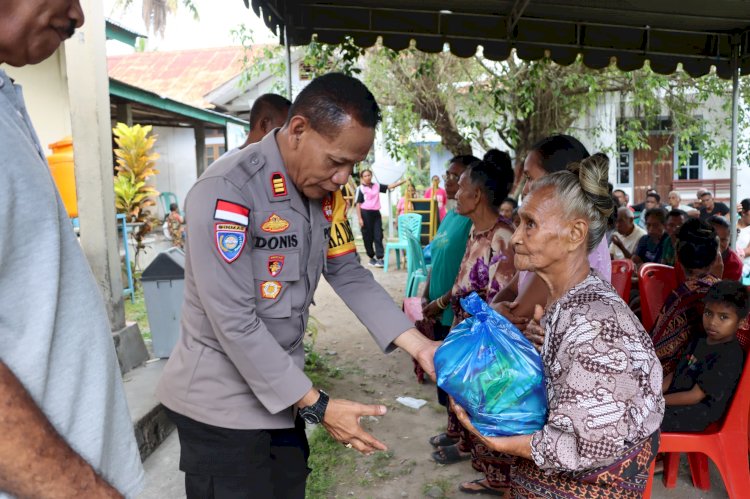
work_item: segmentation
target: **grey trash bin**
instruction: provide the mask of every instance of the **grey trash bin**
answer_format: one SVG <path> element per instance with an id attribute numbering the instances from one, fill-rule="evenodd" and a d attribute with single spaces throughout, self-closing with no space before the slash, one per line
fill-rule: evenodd
<path id="1" fill-rule="evenodd" d="M 171 248 L 160 253 L 143 272 L 141 278 L 150 329 L 151 329 L 153 353 L 155 357 L 163 358 L 169 357 L 179 337 L 180 329 L 180 316 L 183 302 L 184 290 L 184 274 L 185 256 L 183 251 L 178 248 Z"/>

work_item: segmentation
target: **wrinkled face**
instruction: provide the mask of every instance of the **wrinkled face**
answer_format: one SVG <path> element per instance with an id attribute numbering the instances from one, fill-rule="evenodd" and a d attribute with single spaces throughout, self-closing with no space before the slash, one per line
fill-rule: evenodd
<path id="1" fill-rule="evenodd" d="M 627 206 L 627 197 L 624 192 L 618 190 L 618 191 L 613 192 L 614 197 L 616 198 L 618 202 L 618 206 L 622 207 Z"/>
<path id="2" fill-rule="evenodd" d="M 632 231 L 634 227 L 634 222 L 632 217 L 625 213 L 618 212 L 615 224 L 616 231 L 623 235 L 629 235 Z"/>
<path id="3" fill-rule="evenodd" d="M 703 324 L 707 337 L 707 342 L 710 344 L 724 343 L 730 341 L 735 335 L 741 319 L 738 315 L 737 310 L 731 305 L 721 302 L 710 302 L 705 304 L 703 316 Z"/>
<path id="4" fill-rule="evenodd" d="M 469 216 L 475 211 L 481 200 L 481 193 L 480 189 L 472 184 L 469 173 L 465 171 L 460 177 L 458 184 L 458 190 L 456 194 L 456 199 L 457 203 L 456 210 L 458 214 L 465 216 Z"/>
<path id="5" fill-rule="evenodd" d="M 444 177 L 445 183 L 445 188 L 448 199 L 455 199 L 459 187 L 458 183 L 461 176 L 466 169 L 466 167 L 461 163 L 451 163 L 448 168 Z"/>
<path id="6" fill-rule="evenodd" d="M 514 261 L 516 269 L 520 270 L 535 271 L 546 268 L 560 259 L 561 232 L 564 222 L 561 217 L 562 206 L 549 187 L 531 193 L 526 197 L 523 205 L 519 208 L 518 213 L 520 220 L 511 240 L 515 252 Z"/>
<path id="7" fill-rule="evenodd" d="M 320 199 L 329 193 L 337 190 L 346 183 L 353 170 L 355 164 L 365 159 L 374 141 L 375 130 L 361 125 L 351 118 L 341 126 L 335 136 L 330 138 L 315 131 L 303 117 L 294 116 L 290 125 L 290 133 L 293 151 L 288 161 L 287 168 L 290 177 L 297 189 L 310 199 Z"/>
<path id="8" fill-rule="evenodd" d="M 665 228 L 667 233 L 670 237 L 674 239 L 677 235 L 684 222 L 683 216 L 668 216 L 667 221 Z"/>
<path id="9" fill-rule="evenodd" d="M 665 231 L 665 226 L 658 217 L 653 215 L 646 218 L 646 229 L 647 233 L 652 240 L 656 241 L 660 239 L 663 235 Z"/>
<path id="10" fill-rule="evenodd" d="M 730 241 L 730 231 L 728 228 L 718 225 L 713 225 L 716 231 L 717 235 L 719 239 L 719 246 L 722 253 L 728 249 Z"/>
<path id="11" fill-rule="evenodd" d="M 670 206 L 675 209 L 680 205 L 681 200 L 680 196 L 675 193 L 670 193 L 668 199 Z"/>
<path id="12" fill-rule="evenodd" d="M 71 37 L 75 29 L 83 25 L 84 15 L 78 0 L 3 0 L 0 4 L 0 61 L 17 67 L 38 63 L 52 55 L 62 42 Z"/>
<path id="13" fill-rule="evenodd" d="M 538 151 L 530 151 L 528 154 L 524 162 L 523 173 L 525 180 L 525 185 L 523 191 L 524 196 L 528 194 L 533 184 L 533 181 L 546 175 L 547 173 L 543 166 L 543 159 L 541 155 Z"/>
<path id="14" fill-rule="evenodd" d="M 650 209 L 658 207 L 659 204 L 654 196 L 647 196 L 645 203 L 645 209 Z"/>
<path id="15" fill-rule="evenodd" d="M 708 210 L 713 210 L 714 206 L 714 201 L 711 194 L 706 193 L 701 196 L 701 202 L 703 206 L 704 207 Z"/>
<path id="16" fill-rule="evenodd" d="M 360 175 L 361 183 L 365 185 L 370 185 L 372 182 L 372 172 L 368 170 L 364 172 Z"/>
<path id="17" fill-rule="evenodd" d="M 507 202 L 503 202 L 500 207 L 500 215 L 509 220 L 511 220 L 513 215 L 513 206 L 511 203 Z"/>

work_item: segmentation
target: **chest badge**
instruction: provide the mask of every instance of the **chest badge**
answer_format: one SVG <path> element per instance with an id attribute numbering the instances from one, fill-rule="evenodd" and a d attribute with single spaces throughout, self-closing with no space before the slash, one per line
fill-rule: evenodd
<path id="1" fill-rule="evenodd" d="M 273 194 L 274 197 L 281 197 L 287 195 L 287 191 L 286 180 L 284 176 L 281 172 L 274 172 L 271 176 L 271 182 Z"/>
<path id="2" fill-rule="evenodd" d="M 281 272 L 283 268 L 284 264 L 285 257 L 282 255 L 271 255 L 268 259 L 267 265 L 269 272 L 272 277 L 277 277 Z"/>
<path id="3" fill-rule="evenodd" d="M 322 207 L 323 213 L 327 221 L 330 222 L 333 220 L 333 196 L 329 194 L 323 199 L 322 203 Z"/>
<path id="4" fill-rule="evenodd" d="M 221 223 L 215 224 L 215 236 L 217 247 L 221 256 L 227 263 L 231 263 L 239 257 L 246 243 L 246 227 L 241 225 Z"/>
<path id="5" fill-rule="evenodd" d="M 261 294 L 262 298 L 267 299 L 273 299 L 277 298 L 280 293 L 282 289 L 281 283 L 277 281 L 263 281 L 260 286 Z"/>
<path id="6" fill-rule="evenodd" d="M 273 213 L 266 221 L 262 223 L 261 228 L 263 231 L 271 233 L 278 233 L 283 232 L 289 228 L 290 224 L 288 221 Z"/>

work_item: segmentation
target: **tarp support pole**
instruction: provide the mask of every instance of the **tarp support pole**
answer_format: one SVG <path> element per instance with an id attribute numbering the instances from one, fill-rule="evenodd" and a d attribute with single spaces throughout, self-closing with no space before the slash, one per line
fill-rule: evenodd
<path id="1" fill-rule="evenodd" d="M 288 36 L 287 23 L 285 23 L 284 28 L 284 38 L 286 61 L 286 89 L 287 97 L 290 101 L 293 100 L 292 95 L 292 84 L 291 49 Z"/>
<path id="2" fill-rule="evenodd" d="M 730 248 L 734 248 L 737 236 L 736 229 L 738 220 L 737 205 L 737 189 L 738 175 L 737 152 L 738 120 L 739 90 L 739 72 L 740 36 L 734 36 L 732 40 L 732 57 L 731 61 L 732 75 L 732 112 L 731 117 L 732 121 L 731 144 L 730 196 Z"/>

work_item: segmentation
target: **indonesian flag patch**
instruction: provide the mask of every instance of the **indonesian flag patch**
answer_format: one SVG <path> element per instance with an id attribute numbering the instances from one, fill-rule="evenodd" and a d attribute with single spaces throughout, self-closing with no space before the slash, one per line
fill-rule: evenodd
<path id="1" fill-rule="evenodd" d="M 214 219 L 232 222 L 247 227 L 249 220 L 249 208 L 242 205 L 219 199 L 216 204 L 214 215 Z"/>
<path id="2" fill-rule="evenodd" d="M 247 227 L 237 224 L 215 223 L 215 238 L 218 250 L 223 259 L 228 263 L 231 263 L 239 257 L 246 243 L 246 235 Z"/>

